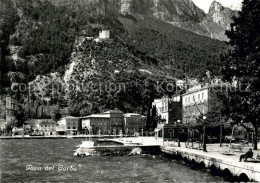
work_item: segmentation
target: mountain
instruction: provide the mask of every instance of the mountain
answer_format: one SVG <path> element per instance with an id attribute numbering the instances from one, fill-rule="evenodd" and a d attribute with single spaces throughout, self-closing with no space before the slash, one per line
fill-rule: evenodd
<path id="1" fill-rule="evenodd" d="M 154 17 L 166 22 L 170 23 L 181 28 L 191 31 L 195 33 L 215 39 L 218 39 L 223 41 L 227 41 L 227 37 L 225 35 L 225 31 L 229 28 L 229 24 L 232 23 L 232 18 L 237 12 L 223 6 L 217 1 L 213 1 L 211 5 L 207 14 L 202 10 L 195 5 L 192 0 L 115 0 L 111 1 L 105 0 L 82 0 L 78 2 L 70 0 L 47 0 L 58 6 L 64 5 L 74 7 L 77 5 L 85 6 L 93 11 L 104 14 L 110 12 L 115 12 L 124 14 L 128 14 L 133 16 L 140 15 L 144 15 Z"/>
<path id="2" fill-rule="evenodd" d="M 203 18 L 200 22 L 194 22 L 190 21 L 182 22 L 170 22 L 170 23 L 179 27 L 193 32 L 202 35 L 215 39 L 217 39 L 223 41 L 228 41 L 228 40 L 225 34 L 225 31 L 230 29 L 230 24 L 231 24 L 233 20 L 232 19 L 233 16 L 237 15 L 237 11 L 235 11 L 223 6 L 218 2 L 217 1 L 213 1 L 209 9 L 209 11 Z"/>
<path id="3" fill-rule="evenodd" d="M 34 100 L 43 105 L 58 105 L 67 106 L 70 115 L 80 116 L 117 107 L 125 112 L 130 111 L 136 111 L 143 114 L 149 110 L 149 106 L 154 97 L 159 97 L 165 94 L 174 94 L 175 90 L 171 91 L 165 90 L 165 85 L 170 84 L 175 89 L 175 80 L 190 77 L 202 79 L 208 69 L 217 74 L 219 69 L 218 54 L 226 48 L 224 42 L 205 37 L 177 27 L 153 16 L 159 12 L 166 12 L 164 19 L 177 21 L 190 21 L 198 24 L 205 15 L 189 1 L 169 0 L 160 1 L 144 0 L 139 1 L 135 0 L 128 1 L 90 0 L 73 1 L 65 0 L 1 0 L 5 5 L 5 13 L 0 13 L 1 32 L 6 36 L 1 36 L 1 51 L 1 69 L 2 73 L 1 86 L 2 92 L 17 96 L 25 108 Z M 31 87 L 33 91 L 18 92 L 10 91 L 10 85 L 24 83 Z M 110 30 L 110 39 L 99 42 L 97 38 L 101 30 Z M 115 87 L 126 88 L 126 90 L 114 90 L 111 86 Z M 185 14 L 184 9 L 190 9 Z"/>
<path id="4" fill-rule="evenodd" d="M 203 11 L 197 7 L 195 5 L 192 1 L 192 0 L 159 0 L 143 0 L 139 1 L 135 0 L 124 0 L 122 4 L 121 5 L 121 13 L 136 14 L 140 14 L 151 15 L 164 21 L 175 22 L 193 21 L 197 22 L 201 20 L 202 20 L 205 15 Z"/>
<path id="5" fill-rule="evenodd" d="M 219 3 L 217 1 L 213 1 L 209 9 L 209 12 L 200 24 L 203 28 L 207 30 L 206 36 L 207 35 L 213 38 L 221 40 L 226 40 L 227 42 L 227 38 L 225 34 L 225 31 L 230 29 L 230 24 L 233 22 L 232 17 L 236 15 L 236 11 L 234 11 L 228 8 L 224 7 Z"/>
<path id="6" fill-rule="evenodd" d="M 78 1 L 68 0 L 47 0 L 56 5 L 64 5 L 75 6 L 76 4 L 91 7 L 95 7 L 96 11 L 103 12 L 113 9 L 113 10 L 124 14 L 128 13 L 129 14 L 140 14 L 151 15 L 161 19 L 165 21 L 178 22 L 188 21 L 191 20 L 196 22 L 200 21 L 205 17 L 205 13 L 194 4 L 192 0 L 115 0 L 111 1 L 107 0 L 82 0 Z"/>

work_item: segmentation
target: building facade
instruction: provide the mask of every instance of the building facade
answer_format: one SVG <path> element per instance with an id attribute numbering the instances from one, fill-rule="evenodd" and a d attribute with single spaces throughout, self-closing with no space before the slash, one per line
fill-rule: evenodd
<path id="1" fill-rule="evenodd" d="M 203 86 L 204 85 L 199 85 L 188 90 L 187 93 L 183 94 L 182 97 L 182 107 L 183 115 L 182 117 L 183 121 L 181 121 L 185 124 L 196 123 L 198 116 L 203 115 L 205 115 L 208 111 L 209 90 L 209 88 L 207 85 Z"/>
<path id="2" fill-rule="evenodd" d="M 0 119 L 0 135 L 4 134 L 5 132 L 6 134 L 7 124 L 7 123 L 5 119 Z"/>
<path id="3" fill-rule="evenodd" d="M 38 130 L 45 136 L 51 136 L 56 135 L 56 122 L 55 122 L 51 120 L 48 120 L 40 122 L 38 126 Z"/>
<path id="4" fill-rule="evenodd" d="M 123 14 L 126 14 L 130 12 L 131 4 L 131 0 L 123 0 L 121 4 L 121 10 L 119 11 Z"/>
<path id="5" fill-rule="evenodd" d="M 82 131 L 82 125 L 81 118 L 77 117 L 74 117 L 70 116 L 65 118 L 66 124 L 66 134 L 75 135 L 77 135 L 81 133 Z"/>
<path id="6" fill-rule="evenodd" d="M 14 122 L 15 118 L 14 117 L 16 113 L 17 109 L 17 101 L 13 98 L 8 96 L 7 98 L 6 96 L 6 120 L 9 124 L 10 123 Z"/>
<path id="7" fill-rule="evenodd" d="M 174 121 L 181 120 L 182 116 L 182 109 L 181 105 L 182 105 L 180 96 L 175 96 L 171 97 L 165 96 L 163 98 L 159 99 L 155 99 L 153 103 L 152 104 L 153 107 L 156 107 L 156 109 L 158 116 L 165 120 L 165 124 L 167 124 Z"/>
<path id="8" fill-rule="evenodd" d="M 140 114 L 131 113 L 128 113 L 124 114 L 124 130 L 125 134 L 131 135 L 135 135 L 136 132 L 141 132 L 141 129 L 143 129 L 145 125 L 146 121 L 146 116 L 144 116 Z"/>
<path id="9" fill-rule="evenodd" d="M 182 95 L 182 103 L 183 117 L 182 115 L 183 121 L 181 121 L 185 124 L 192 124 L 197 123 L 199 117 L 204 116 L 208 119 L 209 116 L 206 116 L 213 112 L 217 114 L 218 113 L 220 114 L 221 109 L 223 105 L 221 104 L 221 100 L 220 96 L 225 95 L 229 85 L 218 80 L 216 81 L 218 82 L 213 82 L 209 84 L 195 86 L 195 87 L 189 89 L 186 93 Z M 213 122 L 217 120 L 221 120 L 216 118 L 217 119 L 209 119 Z M 214 118 L 211 115 L 210 118 Z"/>
<path id="10" fill-rule="evenodd" d="M 24 127 L 23 127 L 26 133 L 28 133 L 32 135 L 47 136 L 57 135 L 56 134 L 56 122 L 51 119 L 25 119 L 24 123 Z"/>
<path id="11" fill-rule="evenodd" d="M 111 110 L 103 113 L 90 115 L 85 117 L 82 117 L 82 125 L 83 129 L 89 128 L 91 127 L 93 133 L 96 134 L 98 133 L 103 134 L 118 134 L 123 131 L 123 125 L 124 119 L 123 112 L 119 110 Z"/>
<path id="12" fill-rule="evenodd" d="M 59 135 L 65 135 L 67 131 L 66 119 L 64 118 L 63 118 L 58 121 L 57 122 L 56 129 L 56 133 Z"/>
<path id="13" fill-rule="evenodd" d="M 100 40 L 105 39 L 110 39 L 110 31 L 108 30 L 103 30 L 99 32 L 99 39 L 102 39 Z"/>
<path id="14" fill-rule="evenodd" d="M 92 134 L 96 132 L 96 129 L 100 130 L 100 133 L 103 134 L 109 134 L 110 114 L 109 116 L 109 114 L 100 113 L 102 114 L 95 114 L 84 117 L 82 117 L 82 125 L 83 129 L 88 130 L 88 132 L 85 133 L 92 133 Z M 91 129 L 93 131 L 91 132 L 90 131 Z"/>

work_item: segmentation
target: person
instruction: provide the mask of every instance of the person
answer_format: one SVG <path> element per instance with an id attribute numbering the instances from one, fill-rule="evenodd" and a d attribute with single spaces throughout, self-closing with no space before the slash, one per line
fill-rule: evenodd
<path id="1" fill-rule="evenodd" d="M 240 162 L 244 159 L 246 160 L 244 160 L 246 163 L 247 159 L 248 158 L 252 158 L 253 157 L 253 153 L 251 148 L 250 147 L 249 151 L 244 154 L 243 153 L 240 157 Z"/>

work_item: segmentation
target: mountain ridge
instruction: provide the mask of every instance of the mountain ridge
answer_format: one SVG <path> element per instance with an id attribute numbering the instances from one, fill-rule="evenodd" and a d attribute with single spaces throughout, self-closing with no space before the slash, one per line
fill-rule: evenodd
<path id="1" fill-rule="evenodd" d="M 97 12 L 105 14 L 109 11 L 118 12 L 116 13 L 135 15 L 146 15 L 155 17 L 163 21 L 168 22 L 176 26 L 198 34 L 223 41 L 227 41 L 227 37 L 225 35 L 225 31 L 229 29 L 229 24 L 232 23 L 232 17 L 237 13 L 234 11 L 221 5 L 219 2 L 215 1 L 212 2 L 207 14 L 202 10 L 196 6 L 192 0 L 112 0 L 114 1 L 100 0 L 96 1 L 90 0 L 82 0 L 78 3 L 83 6 L 87 5 L 90 7 L 95 7 Z M 68 0 L 48 0 L 57 6 L 58 5 L 75 6 L 75 2 Z"/>
<path id="2" fill-rule="evenodd" d="M 3 14 L 3 19 L 13 25 L 13 31 L 9 31 L 5 53 L 0 53 L 5 62 L 5 70 L 1 66 L 6 83 L 3 87 L 6 93 L 21 95 L 10 90 L 10 86 L 22 83 L 28 84 L 33 83 L 44 87 L 43 95 L 40 91 L 31 93 L 37 100 L 49 105 L 55 105 L 60 104 L 70 106 L 69 114 L 77 116 L 82 114 L 91 113 L 113 108 L 117 106 L 125 112 L 137 109 L 142 113 L 147 110 L 147 106 L 152 99 L 167 94 L 167 90 L 158 92 L 155 85 L 159 82 L 166 84 L 170 81 L 175 87 L 175 81 L 187 77 L 198 78 L 202 80 L 207 70 L 218 73 L 218 54 L 226 47 L 223 42 L 195 34 L 172 25 L 153 16 L 136 14 L 135 15 L 115 13 L 114 8 L 117 8 L 117 0 L 112 8 L 108 7 L 106 3 L 99 5 L 94 9 L 96 1 L 81 1 L 92 3 L 91 7 L 76 4 L 62 5 L 53 5 L 47 1 L 13 0 L 13 14 L 19 15 L 19 21 L 10 19 Z M 127 92 L 107 91 L 105 83 L 125 83 L 129 89 Z M 110 30 L 110 39 L 99 42 L 97 38 L 101 30 Z M 25 107 L 28 102 L 28 92 L 24 92 L 21 100 Z M 93 90 L 81 89 L 81 84 L 94 84 Z M 76 90 L 71 92 L 65 89 L 67 84 L 76 85 Z M 148 81 L 140 86 L 138 82 L 135 87 L 131 85 L 131 81 Z M 52 86 L 58 86 L 62 91 L 52 92 Z M 101 82 L 101 93 L 99 88 L 95 83 Z M 65 73 L 71 68 L 70 74 Z M 64 77 L 69 77 L 65 82 Z M 4 0 L 10 5 L 10 1 Z M 72 69 L 71 63 L 75 63 Z"/>

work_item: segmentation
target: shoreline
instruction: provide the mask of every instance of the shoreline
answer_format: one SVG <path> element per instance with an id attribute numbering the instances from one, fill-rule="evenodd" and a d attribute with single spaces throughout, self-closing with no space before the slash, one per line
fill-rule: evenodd
<path id="1" fill-rule="evenodd" d="M 85 138 L 118 138 L 118 136 L 114 136 L 110 135 L 111 136 L 105 135 L 106 136 L 93 135 L 89 136 L 89 135 L 70 136 L 64 135 L 65 136 L 60 135 L 62 136 L 30 136 L 24 135 L 26 136 L 0 136 L 0 140 L 17 139 L 69 139 L 67 140 L 72 139 L 78 138 L 76 139 Z"/>

